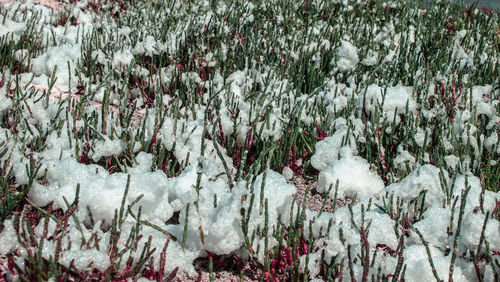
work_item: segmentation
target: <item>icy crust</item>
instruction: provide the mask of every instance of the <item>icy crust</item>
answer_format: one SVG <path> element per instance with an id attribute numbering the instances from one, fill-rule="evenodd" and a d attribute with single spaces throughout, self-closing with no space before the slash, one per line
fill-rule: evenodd
<path id="1" fill-rule="evenodd" d="M 165 116 L 163 124 L 159 131 L 159 138 L 163 145 L 169 150 L 173 151 L 174 155 L 180 164 L 192 164 L 198 160 L 202 153 L 201 147 L 203 135 L 203 130 L 205 130 L 205 126 L 202 118 L 197 119 L 190 117 L 187 119 L 180 119 L 176 120 Z M 233 161 L 226 153 L 226 149 L 219 144 L 214 144 L 214 141 L 205 138 L 204 142 L 205 146 L 204 156 L 214 164 L 216 170 L 214 175 L 227 173 L 225 172 L 224 161 L 233 175 L 234 171 Z M 154 123 L 154 110 L 147 117 L 147 126 L 150 135 L 147 139 L 151 139 Z M 220 150 L 224 160 L 223 162 L 219 157 L 216 150 L 216 146 Z M 204 111 L 200 109 L 196 115 L 200 117 L 203 117 Z"/>
<path id="2" fill-rule="evenodd" d="M 263 191 L 262 203 L 268 202 L 268 217 L 270 230 L 277 225 L 277 220 L 279 215 L 285 224 L 289 223 L 290 206 L 296 189 L 293 185 L 287 184 L 283 176 L 270 170 L 265 174 L 258 175 L 254 183 L 240 182 L 230 190 L 229 186 L 221 179 L 207 183 L 199 192 L 198 207 L 190 206 L 189 213 L 188 233 L 186 245 L 194 249 L 202 249 L 217 254 L 229 254 L 236 251 L 245 253 L 245 250 L 238 250 L 243 246 L 244 236 L 242 229 L 242 220 L 240 212 L 241 207 L 250 212 L 248 227 L 249 235 L 259 228 L 263 228 L 265 219 L 264 208 L 261 204 L 260 196 L 256 197 L 252 203 L 247 186 L 253 186 L 256 191 Z M 182 237 L 186 215 L 186 208 L 180 212 L 179 225 L 168 225 L 166 229 L 177 237 Z M 263 244 L 263 238 L 257 238 L 254 248 L 255 250 L 258 244 Z M 204 244 L 200 239 L 200 227 L 204 235 Z M 259 261 L 264 262 L 264 255 L 262 252 L 259 256 Z"/>
<path id="3" fill-rule="evenodd" d="M 37 76 L 45 75 L 45 76 L 49 77 L 54 73 L 57 78 L 55 86 L 59 88 L 63 91 L 69 91 L 69 88 L 76 87 L 78 80 L 76 72 L 76 63 L 80 58 L 81 48 L 80 44 L 71 45 L 69 44 L 65 44 L 60 46 L 55 46 L 49 47 L 46 53 L 37 57 L 32 59 L 32 71 Z"/>
<path id="4" fill-rule="evenodd" d="M 337 59 L 336 63 L 338 68 L 343 72 L 351 71 L 355 69 L 359 61 L 358 53 L 357 52 L 357 48 L 349 42 L 347 41 L 343 40 L 340 47 L 338 48 L 337 53 Z M 333 61 L 332 64 L 335 64 L 335 61 Z"/>
<path id="5" fill-rule="evenodd" d="M 127 174 L 121 173 L 109 174 L 104 168 L 97 165 L 87 165 L 78 163 L 72 157 L 59 161 L 52 161 L 47 163 L 47 179 L 50 183 L 49 187 L 36 182 L 30 191 L 30 195 L 35 203 L 41 206 L 46 206 L 49 202 L 53 201 L 54 208 L 66 210 L 68 206 L 64 203 L 63 196 L 68 202 L 73 202 L 78 184 L 80 187 L 80 196 L 82 207 L 89 206 L 95 220 L 99 221 L 103 219 L 110 223 L 113 218 L 114 211 L 111 207 L 119 206 L 127 183 Z M 167 221 L 173 214 L 173 210 L 168 201 L 168 186 L 170 181 L 164 173 L 151 172 L 140 174 L 131 174 L 130 179 L 130 190 L 127 200 L 128 205 L 141 194 L 143 194 L 140 204 L 143 208 L 144 217 L 150 219 L 157 218 Z M 89 219 L 86 209 L 81 209 L 79 216 L 80 221 L 88 221 Z M 154 216 L 156 210 L 163 211 Z"/>
<path id="6" fill-rule="evenodd" d="M 413 95 L 413 87 L 399 85 L 394 87 L 383 88 L 375 84 L 372 84 L 366 88 L 363 92 L 358 94 L 356 104 L 361 109 L 372 115 L 380 108 L 382 109 L 384 117 L 391 123 L 395 118 L 395 123 L 399 125 L 400 119 L 400 115 L 405 114 L 411 114 L 415 115 L 417 112 L 417 104 Z"/>
<path id="7" fill-rule="evenodd" d="M 334 198 L 335 189 L 338 188 L 338 197 L 343 198 L 347 197 L 352 198 L 357 194 L 361 197 L 378 196 L 384 191 L 384 184 L 381 178 L 374 171 L 370 170 L 370 165 L 366 160 L 358 156 L 353 156 L 352 150 L 348 147 L 342 147 L 340 150 L 340 158 L 334 161 L 327 167 L 319 173 L 317 191 L 323 193 L 330 191 L 329 197 Z M 336 186 L 338 181 L 338 187 Z M 331 190 L 330 188 L 335 188 Z"/>
<path id="8" fill-rule="evenodd" d="M 224 79 L 217 70 L 215 77 L 216 89 L 221 97 L 221 111 L 220 109 L 222 132 L 225 136 L 236 135 L 238 142 L 243 143 L 250 132 L 253 123 L 255 123 L 254 131 L 259 133 L 259 138 L 266 141 L 271 140 L 278 140 L 283 136 L 283 132 L 289 118 L 280 105 L 283 105 L 285 100 L 296 104 L 300 102 L 295 97 L 295 90 L 291 89 L 288 80 L 275 75 L 276 70 L 270 69 L 265 69 L 259 72 L 256 68 L 252 70 L 244 69 L 235 71 Z M 257 93 L 252 93 L 252 88 L 259 87 L 264 90 Z M 248 98 L 256 94 L 257 105 Z M 262 120 L 262 116 L 269 116 L 269 121 Z"/>

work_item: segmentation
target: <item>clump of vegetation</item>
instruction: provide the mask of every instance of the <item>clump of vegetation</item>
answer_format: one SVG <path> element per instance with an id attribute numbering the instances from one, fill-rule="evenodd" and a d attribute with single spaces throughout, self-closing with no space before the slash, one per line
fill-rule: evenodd
<path id="1" fill-rule="evenodd" d="M 13 3 L 0 5 L 1 36 L 0 41 L 0 184 L 1 252 L 10 260 L 4 278 L 24 280 L 78 280 L 173 279 L 182 272 L 195 277 L 194 259 L 206 259 L 210 279 L 216 279 L 216 270 L 229 269 L 243 277 L 245 267 L 252 266 L 265 281 L 320 279 L 325 280 L 414 280 L 416 273 L 430 273 L 429 279 L 496 281 L 500 273 L 500 242 L 497 237 L 500 215 L 499 77 L 500 26 L 498 13 L 463 3 L 399 1 L 204 1 L 184 3 L 177 1 L 66 1 L 58 11 L 30 3 Z M 305 198 L 297 206 L 297 188 L 286 181 L 302 177 L 315 185 L 307 188 L 320 193 L 325 201 L 319 210 L 311 211 Z M 337 206 L 337 199 L 349 200 L 346 206 Z M 327 200 L 334 201 L 326 212 Z"/>

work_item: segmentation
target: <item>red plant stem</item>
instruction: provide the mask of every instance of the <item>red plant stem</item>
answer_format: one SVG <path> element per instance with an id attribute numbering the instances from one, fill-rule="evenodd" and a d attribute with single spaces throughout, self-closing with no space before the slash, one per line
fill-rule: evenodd
<path id="1" fill-rule="evenodd" d="M 480 268 L 478 263 L 474 263 L 474 267 L 478 281 L 483 281 L 482 278 L 482 276 Z"/>
<path id="2" fill-rule="evenodd" d="M 498 211 L 500 208 L 500 202 L 499 200 L 496 204 L 496 205 L 492 213 L 492 215 L 495 215 Z M 500 220 L 499 218 L 498 220 Z"/>
<path id="3" fill-rule="evenodd" d="M 365 254 L 363 266 L 363 271 L 362 282 L 366 282 L 368 281 L 368 277 L 370 266 L 369 246 L 369 242 L 368 242 L 364 226 L 363 227 L 362 225 L 360 233 L 361 232 L 362 239 L 364 243 Z"/>

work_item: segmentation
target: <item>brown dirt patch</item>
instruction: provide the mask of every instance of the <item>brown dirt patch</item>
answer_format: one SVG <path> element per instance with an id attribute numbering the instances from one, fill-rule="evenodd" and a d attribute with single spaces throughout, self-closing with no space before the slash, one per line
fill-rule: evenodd
<path id="1" fill-rule="evenodd" d="M 296 203 L 301 206 L 303 201 L 305 192 L 310 185 L 310 189 L 306 195 L 306 206 L 309 210 L 314 211 L 320 211 L 326 196 L 328 195 L 319 193 L 316 189 L 317 185 L 317 181 L 307 180 L 303 176 L 299 175 L 293 177 L 288 183 L 293 184 L 297 187 L 297 193 Z M 333 212 L 333 199 L 328 198 L 322 211 L 329 212 Z M 337 209 L 341 207 L 345 206 L 351 201 L 348 199 L 337 199 L 336 207 Z"/>
<path id="2" fill-rule="evenodd" d="M 259 277 L 261 277 L 263 273 L 262 270 L 248 262 L 244 262 L 240 270 L 234 265 L 231 266 L 231 262 L 226 262 L 227 265 L 220 267 L 214 265 L 214 269 L 213 274 L 214 281 L 259 281 Z M 178 273 L 174 280 L 178 282 L 183 281 L 200 281 L 205 282 L 210 281 L 210 275 L 208 270 L 209 266 L 209 262 L 208 258 L 199 258 L 194 261 L 194 266 L 198 273 L 197 275 L 191 276 L 185 273 Z M 226 259 L 229 260 L 230 258 Z"/>

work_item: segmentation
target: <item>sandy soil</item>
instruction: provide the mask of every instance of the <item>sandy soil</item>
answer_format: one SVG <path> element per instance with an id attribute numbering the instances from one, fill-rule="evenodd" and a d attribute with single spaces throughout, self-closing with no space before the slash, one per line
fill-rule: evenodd
<path id="1" fill-rule="evenodd" d="M 34 2 L 47 7 L 47 8 L 59 10 L 61 8 L 61 4 L 59 1 L 53 0 L 41 0 L 37 1 L 32 1 Z M 21 1 L 11 0 L 0 0 L 0 4 L 4 4 L 14 2 L 21 2 Z M 24 1 L 22 1 L 22 2 L 26 2 Z"/>
<path id="2" fill-rule="evenodd" d="M 259 277 L 262 275 L 262 271 L 254 266 L 252 266 L 247 262 L 243 267 L 241 271 L 241 278 L 238 269 L 229 270 L 223 269 L 218 269 L 214 266 L 214 281 L 239 281 L 242 279 L 244 281 L 259 281 Z M 179 282 L 184 281 L 199 281 L 205 282 L 210 281 L 210 278 L 208 270 L 208 258 L 194 260 L 196 261 L 194 263 L 195 269 L 199 272 L 195 277 L 191 276 L 185 273 L 178 273 L 173 281 Z"/>

